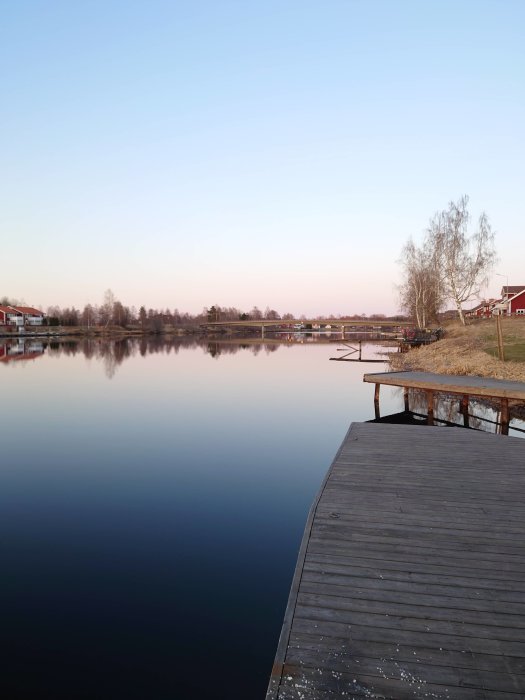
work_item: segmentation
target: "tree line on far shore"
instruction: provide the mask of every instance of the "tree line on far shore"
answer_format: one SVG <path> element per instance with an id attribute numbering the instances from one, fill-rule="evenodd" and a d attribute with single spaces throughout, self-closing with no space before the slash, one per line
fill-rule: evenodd
<path id="1" fill-rule="evenodd" d="M 101 305 L 87 303 L 81 310 L 73 306 L 62 308 L 56 304 L 45 309 L 46 316 L 43 322 L 49 326 L 60 326 L 89 328 L 102 327 L 116 327 L 137 329 L 159 333 L 167 327 L 187 329 L 198 327 L 208 322 L 221 321 L 278 320 L 288 321 L 307 320 L 306 315 L 294 316 L 290 311 L 282 314 L 268 306 L 264 311 L 255 306 L 247 311 L 234 307 L 227 307 L 216 304 L 206 307 L 198 314 L 192 314 L 169 308 L 162 309 L 128 306 L 121 302 L 109 288 L 105 293 Z M 371 314 L 360 313 L 351 315 L 338 315 L 318 316 L 318 320 L 385 320 L 402 321 L 407 319 L 401 315 L 389 317 L 383 314 Z M 4 296 L 0 301 L 0 305 L 26 305 L 16 300 Z M 309 316 L 308 320 L 316 320 Z"/>
<path id="2" fill-rule="evenodd" d="M 387 316 L 380 314 L 333 315 L 317 317 L 318 319 L 349 320 L 391 320 L 399 323 L 410 318 L 420 328 L 425 328 L 431 324 L 440 322 L 441 312 L 447 301 L 452 301 L 461 322 L 465 323 L 464 304 L 480 297 L 480 292 L 487 284 L 497 258 L 494 243 L 494 234 L 484 211 L 479 217 L 477 229 L 472 235 L 468 234 L 469 215 L 467 195 L 455 202 L 450 202 L 447 209 L 436 213 L 430 221 L 424 239 L 419 246 L 410 238 L 403 248 L 400 261 L 403 277 L 399 286 L 400 308 L 406 315 Z M 102 327 L 114 326 L 159 332 L 168 326 L 176 328 L 188 328 L 219 321 L 278 320 L 306 320 L 304 313 L 298 317 L 289 312 L 281 314 L 267 306 L 264 312 L 256 306 L 247 311 L 215 304 L 195 315 L 177 310 L 125 306 L 108 288 L 100 305 L 86 304 L 82 310 L 71 307 L 52 306 L 47 308 L 45 322 L 49 326 Z M 0 299 L 0 305 L 18 305 L 15 300 L 4 297 Z"/>

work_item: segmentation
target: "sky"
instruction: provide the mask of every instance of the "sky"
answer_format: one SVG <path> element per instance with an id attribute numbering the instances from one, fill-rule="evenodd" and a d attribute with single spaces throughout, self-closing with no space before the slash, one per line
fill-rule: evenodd
<path id="1" fill-rule="evenodd" d="M 100 304 L 108 287 L 126 305 L 199 312 L 213 304 L 310 315 L 397 312 L 401 249 L 410 236 L 419 243 L 432 215 L 465 194 L 469 196 L 473 232 L 480 213 L 485 210 L 494 229 L 499 260 L 485 295 L 496 296 L 503 284 L 525 284 L 523 247 L 525 194 L 525 3 L 521 0 L 264 0 L 91 0 L 87 3 L 53 0 L 0 0 L 0 119 L 0 224 L 2 268 L 0 294 L 40 307 Z"/>

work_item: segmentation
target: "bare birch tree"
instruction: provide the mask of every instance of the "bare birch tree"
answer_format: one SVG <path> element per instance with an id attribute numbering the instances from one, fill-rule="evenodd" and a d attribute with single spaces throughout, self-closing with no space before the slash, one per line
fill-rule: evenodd
<path id="1" fill-rule="evenodd" d="M 404 281 L 400 288 L 400 295 L 401 307 L 416 321 L 418 328 L 426 328 L 429 322 L 436 321 L 438 312 L 443 304 L 443 298 L 439 272 L 434 259 L 434 254 L 427 241 L 422 247 L 417 247 L 411 239 L 403 248 L 401 262 L 404 269 Z"/>
<path id="2" fill-rule="evenodd" d="M 468 234 L 468 225 L 470 217 L 468 211 L 468 197 L 464 196 L 456 203 L 450 201 L 448 209 L 437 213 L 431 220 L 428 231 L 427 240 L 434 257 L 445 295 L 454 302 L 461 322 L 465 325 L 465 319 L 462 304 L 479 296 L 482 288 L 486 286 L 490 272 L 496 261 L 496 254 L 494 246 L 494 234 L 484 211 L 479 218 L 477 231 L 470 236 Z"/>
<path id="3" fill-rule="evenodd" d="M 114 295 L 111 289 L 107 289 L 104 295 L 104 302 L 99 309 L 99 322 L 107 327 L 112 320 L 113 316 L 113 312 L 114 306 L 116 300 Z"/>

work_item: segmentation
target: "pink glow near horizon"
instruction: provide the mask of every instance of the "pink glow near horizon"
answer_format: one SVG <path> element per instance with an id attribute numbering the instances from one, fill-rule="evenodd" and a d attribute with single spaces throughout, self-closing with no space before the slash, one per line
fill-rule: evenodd
<path id="1" fill-rule="evenodd" d="M 2 294 L 39 307 L 99 305 L 108 287 L 126 306 L 175 309 L 195 314 L 215 303 L 248 311 L 253 306 L 306 315 L 397 313 L 398 258 L 408 237 L 420 240 L 431 216 L 462 195 L 469 194 L 473 221 L 485 209 L 496 233 L 497 272 L 514 284 L 525 283 L 521 258 L 525 147 L 522 126 L 525 4 L 464 2 L 414 3 L 357 3 L 336 3 L 329 9 L 300 2 L 220 3 L 205 0 L 199 4 L 126 4 L 126 31 L 122 31 L 121 4 L 10 4 L 3 14 L 2 79 L 4 98 L 2 145 Z M 504 278 L 493 276 L 486 297 L 497 297 Z"/>

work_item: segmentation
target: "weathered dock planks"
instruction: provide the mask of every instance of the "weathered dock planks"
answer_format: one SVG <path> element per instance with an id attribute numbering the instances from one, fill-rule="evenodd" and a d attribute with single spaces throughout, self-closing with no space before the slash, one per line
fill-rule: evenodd
<path id="1" fill-rule="evenodd" d="M 416 371 L 370 373 L 364 375 L 363 381 L 371 383 L 438 391 L 448 393 L 466 394 L 474 396 L 478 396 L 513 399 L 525 401 L 525 383 L 516 381 L 504 380 L 485 377 L 449 375 Z"/>
<path id="2" fill-rule="evenodd" d="M 305 530 L 266 700 L 345 698 L 431 698 L 445 700 L 512 700 L 525 697 L 525 440 L 456 429 L 364 423 L 352 424 L 312 507 Z"/>

